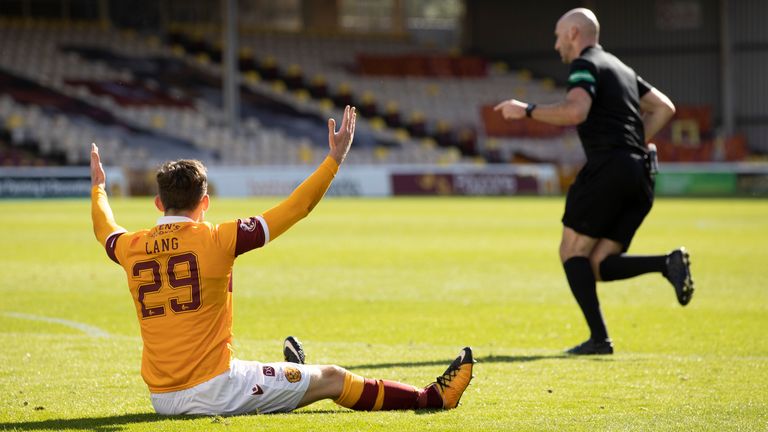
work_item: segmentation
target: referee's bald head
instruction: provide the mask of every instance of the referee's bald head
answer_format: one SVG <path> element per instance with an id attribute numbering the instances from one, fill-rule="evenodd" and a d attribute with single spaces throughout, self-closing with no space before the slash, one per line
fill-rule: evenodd
<path id="1" fill-rule="evenodd" d="M 600 26 L 596 16 L 592 11 L 586 8 L 575 8 L 565 13 L 559 20 L 557 26 L 563 25 L 567 28 L 574 27 L 578 30 L 580 35 L 584 38 L 584 42 L 590 44 L 595 44 L 599 42 L 599 34 Z"/>

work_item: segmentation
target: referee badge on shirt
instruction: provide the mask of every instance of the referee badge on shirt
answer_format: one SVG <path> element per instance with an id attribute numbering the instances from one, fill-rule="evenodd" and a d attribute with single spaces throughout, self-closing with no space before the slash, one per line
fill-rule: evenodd
<path id="1" fill-rule="evenodd" d="M 285 376 L 288 382 L 293 383 L 299 382 L 300 381 L 302 376 L 300 370 L 296 368 L 290 367 L 285 367 L 283 370 Z"/>

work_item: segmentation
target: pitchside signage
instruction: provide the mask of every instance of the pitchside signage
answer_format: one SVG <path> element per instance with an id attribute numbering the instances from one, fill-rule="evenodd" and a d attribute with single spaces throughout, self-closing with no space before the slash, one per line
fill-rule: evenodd
<path id="1" fill-rule="evenodd" d="M 526 176 L 512 173 L 441 173 L 437 174 L 425 173 L 392 174 L 392 187 L 393 195 L 458 195 L 481 196 L 528 194 L 539 194 L 539 179 L 531 175 Z"/>
<path id="2" fill-rule="evenodd" d="M 477 166 L 469 165 L 438 167 L 431 165 L 396 165 L 374 166 L 347 165 L 342 167 L 327 194 L 331 196 L 372 196 L 381 197 L 397 195 L 427 196 L 431 195 L 496 196 L 521 195 L 551 195 L 560 193 L 557 171 L 552 164 Z M 745 196 L 768 197 L 768 165 L 744 163 L 736 164 L 678 164 L 664 163 L 656 180 L 656 191 L 659 196 Z M 91 185 L 89 167 L 1 167 L 0 172 L 0 198 L 40 198 L 89 197 Z M 242 197 L 249 196 L 287 196 L 311 173 L 314 167 L 214 167 L 208 170 L 210 190 L 218 196 Z M 110 195 L 125 195 L 130 192 L 122 168 L 105 167 Z M 144 194 L 146 190 L 131 192 Z"/>
<path id="3" fill-rule="evenodd" d="M 445 167 L 410 165 L 363 166 L 349 165 L 342 167 L 328 192 L 329 196 L 381 196 L 404 195 L 504 195 L 527 194 L 559 194 L 559 183 L 554 165 L 538 165 L 489 167 L 467 166 Z M 209 181 L 218 196 L 284 196 L 290 194 L 313 170 L 309 167 L 227 167 L 211 167 L 208 171 Z"/>
<path id="4" fill-rule="evenodd" d="M 246 196 L 287 196 L 313 172 L 314 167 L 299 167 L 295 166 L 277 167 L 214 167 L 208 168 L 208 179 L 217 196 L 241 197 Z M 370 167 L 344 166 L 340 170 L 327 193 L 328 196 L 391 196 L 388 171 L 382 167 Z"/>
<path id="5" fill-rule="evenodd" d="M 752 174 L 737 174 L 737 188 L 743 195 L 758 197 L 768 197 L 768 173 L 759 174 L 756 173 Z"/>
<path id="6" fill-rule="evenodd" d="M 0 198 L 50 198 L 73 197 L 89 197 L 91 188 L 90 171 L 88 167 L 2 167 L 0 171 Z M 110 191 L 118 191 L 124 188 L 122 171 L 118 169 L 105 168 L 110 184 Z"/>
<path id="7" fill-rule="evenodd" d="M 559 193 L 559 182 L 555 166 L 547 164 L 532 164 L 530 165 L 493 165 L 479 166 L 467 165 L 451 167 L 418 166 L 412 167 L 405 166 L 393 167 L 391 173 L 392 195 L 453 195 L 476 196 L 533 195 L 546 195 Z"/>
<path id="8" fill-rule="evenodd" d="M 696 163 L 676 164 L 666 163 L 661 166 L 661 170 L 656 180 L 656 191 L 658 195 L 673 196 L 743 196 L 764 197 L 768 196 L 768 165 L 757 163 Z"/>
<path id="9" fill-rule="evenodd" d="M 0 168 L 0 197 L 7 198 L 32 198 L 55 197 L 80 197 L 89 196 L 91 183 L 89 169 L 21 167 Z"/>

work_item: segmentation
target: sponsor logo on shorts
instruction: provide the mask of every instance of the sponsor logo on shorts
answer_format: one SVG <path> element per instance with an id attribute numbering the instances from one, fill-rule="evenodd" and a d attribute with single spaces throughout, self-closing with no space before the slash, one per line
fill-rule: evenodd
<path id="1" fill-rule="evenodd" d="M 300 370 L 292 367 L 285 367 L 283 371 L 285 376 L 286 380 L 291 383 L 295 383 L 300 381 L 302 376 Z"/>
<path id="2" fill-rule="evenodd" d="M 252 393 L 251 393 L 253 396 L 260 395 L 264 393 L 263 389 L 258 385 L 255 385 L 252 389 Z"/>
<path id="3" fill-rule="evenodd" d="M 275 376 L 275 370 L 273 367 L 269 366 L 263 366 L 262 370 L 264 375 L 266 376 L 273 377 Z"/>

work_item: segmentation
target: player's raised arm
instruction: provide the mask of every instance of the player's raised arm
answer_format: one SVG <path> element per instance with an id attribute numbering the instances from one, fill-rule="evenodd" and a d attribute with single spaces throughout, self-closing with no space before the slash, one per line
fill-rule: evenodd
<path id="1" fill-rule="evenodd" d="M 124 232 L 125 230 L 116 224 L 112 211 L 109 205 L 105 188 L 106 176 L 101 163 L 98 147 L 92 143 L 91 152 L 90 166 L 92 185 L 91 196 L 92 204 L 91 211 L 94 233 L 100 244 L 105 245 L 107 238 L 112 234 L 118 232 Z"/>
<path id="2" fill-rule="evenodd" d="M 319 167 L 300 185 L 294 190 L 288 198 L 275 207 L 265 212 L 263 216 L 268 226 L 270 240 L 274 240 L 297 222 L 309 214 L 325 194 L 350 148 L 354 136 L 356 117 L 356 111 L 354 107 L 347 106 L 344 112 L 339 131 L 336 131 L 336 123 L 334 119 L 329 119 L 328 123 L 329 137 L 329 154 Z"/>
<path id="3" fill-rule="evenodd" d="M 328 156 L 332 158 L 340 165 L 346 157 L 351 145 L 354 136 L 356 117 L 356 107 L 346 106 L 343 117 L 341 126 L 339 132 L 335 131 L 336 124 L 333 118 L 329 119 L 328 123 L 329 137 L 329 151 Z"/>

